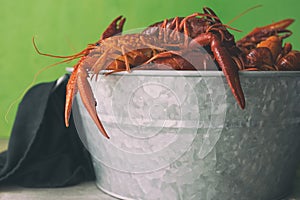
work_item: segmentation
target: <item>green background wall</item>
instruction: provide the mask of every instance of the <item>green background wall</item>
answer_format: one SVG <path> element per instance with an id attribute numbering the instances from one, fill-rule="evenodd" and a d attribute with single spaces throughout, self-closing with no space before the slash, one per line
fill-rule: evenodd
<path id="1" fill-rule="evenodd" d="M 95 42 L 106 27 L 117 15 L 124 15 L 127 19 L 125 26 L 125 30 L 144 27 L 154 22 L 159 21 L 165 18 L 170 18 L 176 16 L 185 16 L 197 12 L 201 12 L 202 6 L 208 6 L 214 9 L 223 22 L 226 23 L 246 9 L 258 4 L 262 4 L 263 6 L 241 17 L 230 25 L 243 31 L 243 34 L 234 33 L 237 39 L 257 26 L 261 26 L 286 18 L 296 18 L 295 22 L 291 27 L 294 33 L 287 41 L 292 42 L 295 49 L 300 49 L 300 17 L 299 13 L 300 1 L 296 0 L 286 0 L 282 1 L 272 0 L 159 0 L 150 0 L 146 1 L 138 0 L 38 0 L 18 0 L 10 1 L 0 0 L 0 84 L 0 138 L 9 136 L 15 116 L 17 105 L 14 106 L 8 117 L 8 122 L 5 121 L 4 116 L 9 106 L 23 91 L 31 82 L 35 73 L 41 68 L 59 61 L 58 59 L 41 56 L 36 53 L 32 44 L 32 37 L 35 36 L 40 49 L 44 52 L 60 55 L 68 55 L 79 51 L 86 47 L 87 44 Z M 72 66 L 73 63 L 59 65 L 46 71 L 40 75 L 37 82 L 45 82 L 54 80 L 61 76 L 65 73 L 65 67 Z"/>

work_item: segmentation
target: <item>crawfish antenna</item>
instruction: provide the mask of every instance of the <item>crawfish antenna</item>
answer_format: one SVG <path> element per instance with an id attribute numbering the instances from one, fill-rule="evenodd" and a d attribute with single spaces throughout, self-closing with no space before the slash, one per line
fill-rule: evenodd
<path id="1" fill-rule="evenodd" d="M 48 56 L 48 57 L 61 58 L 71 58 L 75 59 L 80 57 L 84 55 L 86 51 L 86 49 L 84 49 L 84 50 L 73 55 L 69 55 L 65 56 L 55 55 L 41 52 L 38 48 L 35 41 L 35 39 L 33 36 L 32 41 L 34 48 L 39 55 Z"/>
<path id="2" fill-rule="evenodd" d="M 73 58 L 71 59 L 67 59 L 60 62 L 55 63 L 51 65 L 45 67 L 41 69 L 37 72 L 35 74 L 33 78 L 31 83 L 24 89 L 20 96 L 16 99 L 10 104 L 4 117 L 6 122 L 8 123 L 8 116 L 12 108 L 15 104 L 19 102 L 26 93 L 36 82 L 38 76 L 43 72 L 49 69 L 50 68 L 51 68 L 62 63 L 68 62 L 72 60 L 73 60 Z"/>
<path id="3" fill-rule="evenodd" d="M 262 5 L 256 5 L 254 6 L 249 8 L 244 11 L 238 15 L 236 16 L 227 23 L 227 25 L 231 24 L 239 18 L 251 11 L 257 8 L 262 7 Z"/>
<path id="4" fill-rule="evenodd" d="M 60 56 L 44 53 L 41 52 L 36 45 L 34 37 L 33 36 L 32 40 L 34 48 L 38 54 L 45 56 L 58 58 L 62 58 L 66 59 L 48 66 L 44 67 L 37 72 L 35 74 L 33 78 L 31 83 L 24 89 L 20 96 L 16 99 L 10 104 L 4 117 L 6 122 L 8 123 L 8 116 L 12 108 L 16 103 L 20 101 L 25 94 L 36 82 L 38 76 L 43 72 L 53 67 L 63 63 L 69 62 L 75 59 L 82 57 L 86 52 L 86 51 L 89 47 L 80 52 L 73 55 L 65 56 Z M 91 46 L 90 48 L 92 48 Z"/>

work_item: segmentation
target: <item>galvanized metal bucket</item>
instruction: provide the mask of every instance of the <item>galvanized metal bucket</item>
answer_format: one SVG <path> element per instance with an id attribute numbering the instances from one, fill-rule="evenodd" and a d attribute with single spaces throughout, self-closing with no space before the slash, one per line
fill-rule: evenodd
<path id="1" fill-rule="evenodd" d="M 98 103 L 97 108 L 98 114 L 111 139 L 104 138 L 93 123 L 83 105 L 78 94 L 73 110 L 76 127 L 82 140 L 93 156 L 94 166 L 97 178 L 96 183 L 100 189 L 116 197 L 123 199 L 161 199 L 230 200 L 234 199 L 241 200 L 267 200 L 280 199 L 290 192 L 299 159 L 300 141 L 300 72 L 241 72 L 240 77 L 246 100 L 246 109 L 240 110 L 232 94 L 221 71 L 148 71 L 134 71 L 130 73 L 118 73 L 107 76 L 100 75 L 97 80 L 89 80 Z"/>

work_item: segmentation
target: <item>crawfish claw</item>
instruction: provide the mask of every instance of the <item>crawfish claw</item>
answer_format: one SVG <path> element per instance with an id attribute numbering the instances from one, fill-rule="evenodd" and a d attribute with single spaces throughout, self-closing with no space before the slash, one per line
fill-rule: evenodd
<path id="1" fill-rule="evenodd" d="M 65 123 L 66 127 L 69 127 L 69 120 L 71 112 L 73 101 L 74 97 L 77 92 L 77 77 L 78 67 L 75 66 L 73 72 L 70 77 L 68 83 L 66 87 L 66 93 L 65 110 L 65 115 L 64 113 L 65 119 Z"/>
<path id="2" fill-rule="evenodd" d="M 236 42 L 238 46 L 243 46 L 243 43 L 253 42 L 258 43 L 263 40 L 262 39 L 262 38 L 266 38 L 270 36 L 275 35 L 279 33 L 285 33 L 284 35 L 279 38 L 283 39 L 291 35 L 291 31 L 287 30 L 286 28 L 294 22 L 294 19 L 285 19 L 280 21 L 264 26 L 255 28 L 249 33 L 245 36 Z"/>
<path id="3" fill-rule="evenodd" d="M 67 85 L 66 88 L 66 92 L 65 113 L 65 124 L 67 128 L 69 125 L 69 120 L 73 102 L 73 100 L 78 90 L 82 101 L 84 105 L 91 117 L 94 122 L 100 131 L 105 137 L 109 139 L 109 137 L 104 128 L 97 114 L 95 101 L 92 90 L 87 80 L 88 76 L 86 69 L 83 66 L 83 61 L 87 58 L 83 57 L 82 57 L 78 64 L 74 66 L 74 69 L 71 75 Z"/>
<path id="4" fill-rule="evenodd" d="M 78 72 L 77 83 L 78 90 L 81 97 L 82 101 L 84 105 L 91 117 L 94 122 L 98 128 L 105 137 L 109 139 L 109 137 L 104 128 L 97 114 L 96 108 L 95 105 L 96 105 L 93 93 L 89 83 L 88 83 L 87 79 L 88 75 L 85 69 L 83 68 L 79 68 Z"/>
<path id="5" fill-rule="evenodd" d="M 107 38 L 112 37 L 114 35 L 121 33 L 123 29 L 124 24 L 126 20 L 126 18 L 124 18 L 121 16 L 118 17 L 111 22 L 111 23 L 103 33 L 100 38 L 100 41 Z"/>

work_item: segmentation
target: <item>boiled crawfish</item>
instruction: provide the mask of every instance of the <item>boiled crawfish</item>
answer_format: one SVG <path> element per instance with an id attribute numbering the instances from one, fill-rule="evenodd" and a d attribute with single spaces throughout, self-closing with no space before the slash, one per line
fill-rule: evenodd
<path id="1" fill-rule="evenodd" d="M 183 33 L 186 37 L 192 38 L 191 45 L 194 43 L 199 44 L 205 48 L 209 53 L 210 51 L 212 57 L 223 72 L 231 90 L 240 107 L 243 109 L 245 106 L 245 98 L 240 83 L 238 72 L 239 66 L 242 65 L 241 51 L 237 47 L 235 43 L 234 37 L 227 29 L 229 26 L 223 24 L 219 18 L 212 9 L 205 7 L 203 9 L 203 13 L 195 13 L 186 17 L 177 17 L 169 19 L 153 24 L 143 31 L 143 33 L 157 37 L 162 39 L 166 34 L 172 36 L 179 32 Z M 183 63 L 182 58 L 171 55 L 168 57 L 164 57 L 163 59 L 159 56 L 154 57 L 158 59 L 154 62 L 163 64 L 176 63 L 175 60 L 179 63 Z M 174 65 L 173 68 L 178 69 Z"/>
<path id="2" fill-rule="evenodd" d="M 69 119 L 75 94 L 79 91 L 83 103 L 91 117 L 100 131 L 105 137 L 109 138 L 96 112 L 96 102 L 91 87 L 88 82 L 87 78 L 92 74 L 92 78 L 97 75 L 102 70 L 111 70 L 111 73 L 121 71 L 135 69 L 148 69 L 151 63 L 168 65 L 174 69 L 183 69 L 188 70 L 196 68 L 198 70 L 207 67 L 203 65 L 194 66 L 182 57 L 185 54 L 195 57 L 205 58 L 207 55 L 199 50 L 199 45 L 204 47 L 215 61 L 223 72 L 231 90 L 239 105 L 243 109 L 245 106 L 245 98 L 240 83 L 238 70 L 244 67 L 243 51 L 237 47 L 233 35 L 227 30 L 228 26 L 224 25 L 214 12 L 210 8 L 204 7 L 202 13 L 195 13 L 186 17 L 177 17 L 153 24 L 141 33 L 118 35 L 116 34 L 121 34 L 125 20 L 122 16 L 117 17 L 108 27 L 97 42 L 93 44 L 89 44 L 86 49 L 74 55 L 65 57 L 67 61 L 80 58 L 77 64 L 75 65 L 66 88 L 65 121 L 67 127 L 69 124 Z M 160 69 L 161 65 L 151 65 Z"/>
<path id="3" fill-rule="evenodd" d="M 292 32 L 286 28 L 295 21 L 292 19 L 286 19 L 271 24 L 263 27 L 258 27 L 253 30 L 248 34 L 241 39 L 237 41 L 237 46 L 243 51 L 242 56 L 243 64 L 239 70 L 246 70 L 250 71 L 255 70 L 277 70 L 285 71 L 296 70 L 300 70 L 300 52 L 296 50 L 292 50 L 292 45 L 289 43 L 285 43 L 283 46 L 283 40 L 293 34 Z"/>
<path id="4" fill-rule="evenodd" d="M 186 17 L 177 17 L 170 20 L 166 20 L 161 23 L 155 24 L 160 28 L 156 29 L 148 28 L 142 33 L 122 35 L 114 35 L 121 33 L 124 25 L 125 19 L 120 16 L 111 23 L 96 43 L 88 45 L 86 49 L 74 55 L 65 57 L 68 61 L 77 58 L 81 58 L 75 66 L 68 82 L 66 90 L 65 117 L 65 125 L 69 126 L 69 119 L 72 105 L 75 94 L 79 91 L 82 101 L 88 112 L 100 131 L 105 137 L 109 138 L 96 112 L 96 102 L 91 88 L 87 80 L 90 71 L 97 77 L 98 72 L 105 69 L 109 69 L 115 72 L 124 70 L 128 71 L 132 68 L 137 67 L 144 64 L 157 63 L 165 63 L 175 69 L 185 69 L 182 65 L 187 63 L 180 57 L 184 54 L 190 54 L 204 56 L 197 46 L 204 46 L 211 54 L 222 70 L 232 91 L 233 94 L 241 108 L 245 108 L 245 98 L 239 81 L 237 60 L 239 50 L 235 44 L 233 35 L 231 35 L 225 26 L 211 9 L 205 7 L 202 13 L 195 13 Z M 166 51 L 170 47 L 174 49 Z"/>

